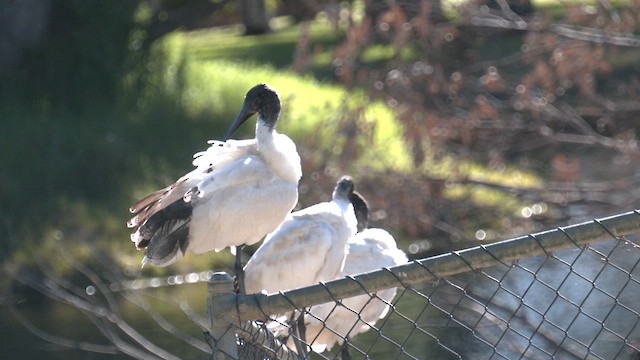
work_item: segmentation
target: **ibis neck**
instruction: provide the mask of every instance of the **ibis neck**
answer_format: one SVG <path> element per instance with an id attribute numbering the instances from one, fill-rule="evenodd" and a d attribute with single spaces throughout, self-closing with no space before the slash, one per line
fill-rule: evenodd
<path id="1" fill-rule="evenodd" d="M 257 148 L 262 157 L 279 176 L 288 181 L 297 183 L 301 176 L 300 159 L 294 144 L 287 136 L 277 133 L 273 127 L 271 127 L 259 117 L 256 127 L 256 136 Z"/>
<path id="2" fill-rule="evenodd" d="M 338 204 L 342 211 L 344 217 L 350 229 L 352 234 L 356 234 L 358 230 L 357 227 L 358 222 L 357 221 L 352 204 L 347 200 L 346 202 L 341 200 L 336 199 Z"/>
<path id="3" fill-rule="evenodd" d="M 335 196 L 333 200 L 337 205 L 341 208 L 342 212 L 350 212 L 355 213 L 352 205 L 348 199 L 341 196 Z"/>
<path id="4" fill-rule="evenodd" d="M 260 115 L 256 124 L 256 140 L 260 149 L 261 145 L 268 146 L 269 143 L 273 143 L 275 131 L 274 127 L 268 125 Z"/>

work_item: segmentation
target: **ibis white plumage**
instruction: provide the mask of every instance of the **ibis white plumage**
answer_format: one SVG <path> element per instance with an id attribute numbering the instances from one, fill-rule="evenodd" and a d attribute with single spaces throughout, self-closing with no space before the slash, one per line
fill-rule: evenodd
<path id="1" fill-rule="evenodd" d="M 313 351 L 320 353 L 331 349 L 335 343 L 342 344 L 346 338 L 350 338 L 369 329 L 379 320 L 385 317 L 389 309 L 389 305 L 397 293 L 395 287 L 372 294 L 364 295 L 343 299 L 340 305 L 333 303 L 328 303 L 313 307 L 308 310 L 313 316 L 305 315 L 306 338 Z M 375 228 L 368 229 L 368 207 L 366 201 L 358 194 L 354 192 L 351 199 L 359 220 L 360 231 L 348 241 L 348 253 L 343 271 L 339 277 L 358 274 L 404 264 L 408 261 L 405 253 L 398 248 L 393 236 L 383 229 Z"/>
<path id="2" fill-rule="evenodd" d="M 323 281 L 335 279 L 342 272 L 347 250 L 347 242 L 357 231 L 357 221 L 349 198 L 353 191 L 353 183 L 350 177 L 342 177 L 336 184 L 331 201 L 320 203 L 290 214 L 280 226 L 266 237 L 264 242 L 253 255 L 245 266 L 245 284 L 247 293 L 255 293 L 263 291 L 270 293 L 311 285 Z"/>
<path id="3" fill-rule="evenodd" d="M 167 187 L 151 194 L 133 205 L 130 210 L 135 216 L 126 224 L 134 230 L 131 238 L 138 249 L 146 248 L 146 254 L 142 262 L 158 266 L 166 266 L 176 261 L 188 251 L 198 254 L 214 250 L 218 251 L 231 246 L 240 246 L 253 244 L 278 227 L 298 201 L 298 182 L 302 174 L 299 155 L 292 140 L 285 135 L 277 133 L 275 128 L 280 115 L 281 105 L 277 92 L 264 83 L 254 87 L 247 93 L 241 110 L 221 141 L 210 141 L 211 147 L 194 155 L 193 165 L 197 167 Z M 243 140 L 229 140 L 230 136 L 248 119 L 258 113 L 255 139 Z"/>

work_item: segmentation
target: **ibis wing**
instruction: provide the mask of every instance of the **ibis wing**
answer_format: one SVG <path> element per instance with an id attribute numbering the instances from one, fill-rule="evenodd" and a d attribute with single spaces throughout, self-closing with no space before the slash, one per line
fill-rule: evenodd
<path id="1" fill-rule="evenodd" d="M 148 244 L 144 262 L 149 262 L 155 266 L 163 267 L 171 264 L 184 255 L 188 244 L 189 226 L 190 218 L 181 218 L 175 217 L 164 222 L 153 235 Z"/>
<path id="2" fill-rule="evenodd" d="M 398 249 L 394 239 L 388 232 L 382 229 L 367 229 L 353 236 L 348 244 L 349 248 L 349 255 L 346 260 L 343 275 L 355 275 L 361 273 L 377 270 L 386 267 L 390 267 L 406 263 L 408 260 L 405 253 Z"/>
<path id="3" fill-rule="evenodd" d="M 213 167 L 213 168 L 222 167 L 244 156 L 257 153 L 257 143 L 255 139 L 239 140 L 234 140 L 232 139 L 225 142 L 214 140 L 210 140 L 208 143 L 212 145 L 204 151 L 199 152 L 193 155 L 194 158 L 193 165 L 199 168 L 203 168 L 207 169 Z"/>
<path id="4" fill-rule="evenodd" d="M 241 187 L 248 184 L 258 184 L 262 182 L 269 181 L 274 177 L 274 173 L 266 163 L 259 156 L 249 155 L 237 160 L 203 178 L 201 182 L 197 184 L 197 189 L 201 197 L 206 197 L 211 194 L 222 189 L 234 187 Z"/>
<path id="5" fill-rule="evenodd" d="M 174 188 L 176 184 L 174 183 L 162 189 L 156 191 L 148 195 L 131 206 L 128 210 L 132 213 L 138 213 L 143 209 L 156 202 L 169 191 Z"/>
<path id="6" fill-rule="evenodd" d="M 220 146 L 216 143 L 204 152 L 196 154 L 194 164 L 198 167 L 182 177 L 172 184 L 147 196 L 134 204 L 129 210 L 135 215 L 127 222 L 127 226 L 136 229 L 131 238 L 139 248 L 145 246 L 153 235 L 153 231 L 158 228 L 157 222 L 143 230 L 143 235 L 139 229 L 152 218 L 164 219 L 163 215 L 156 217 L 157 213 L 177 202 L 183 202 L 184 195 L 190 190 L 205 180 L 224 179 L 226 173 L 230 172 L 234 166 L 234 162 L 241 158 L 254 149 L 254 141 L 229 141 Z"/>
<path id="7" fill-rule="evenodd" d="M 127 223 L 127 227 L 137 227 L 145 222 L 147 218 L 176 200 L 182 197 L 183 194 L 189 183 L 191 173 L 184 176 L 174 183 L 160 190 L 156 191 L 137 202 L 129 209 L 134 215 Z"/>
<path id="8" fill-rule="evenodd" d="M 134 216 L 127 222 L 127 226 L 136 230 L 155 214 L 165 208 L 177 201 L 182 201 L 185 192 L 194 186 L 199 182 L 202 175 L 193 170 L 192 172 L 182 177 L 175 183 L 161 190 L 159 190 L 149 195 L 132 206 L 130 210 L 134 212 Z"/>
<path id="9" fill-rule="evenodd" d="M 193 163 L 197 168 L 187 174 L 179 179 L 174 183 L 162 189 L 156 191 L 143 198 L 130 207 L 130 212 L 134 213 L 134 217 L 128 222 L 128 227 L 136 227 L 143 223 L 156 212 L 183 197 L 186 192 L 203 180 L 216 172 L 223 171 L 230 164 L 236 160 L 256 150 L 255 140 L 246 140 L 240 141 L 230 140 L 226 142 L 209 141 L 212 145 L 206 150 L 195 154 Z"/>
<path id="10" fill-rule="evenodd" d="M 327 303 L 312 307 L 309 311 L 314 316 L 305 316 L 306 330 L 307 339 L 315 351 L 331 350 L 335 343 L 342 344 L 344 338 L 354 336 L 369 329 L 380 319 L 386 316 L 389 310 L 388 304 L 392 301 L 396 293 L 395 287 L 377 292 L 375 296 L 363 295 L 353 297 L 342 300 L 342 307 L 332 303 Z M 401 264 L 408 261 L 405 254 L 397 248 L 395 241 L 389 233 L 381 229 L 368 229 L 353 236 L 349 242 L 349 252 L 347 256 L 342 276 L 353 275 L 376 270 Z"/>
<path id="11" fill-rule="evenodd" d="M 176 201 L 158 211 L 151 216 L 140 226 L 136 232 L 139 239 L 135 241 L 137 248 L 146 248 L 152 240 L 159 237 L 164 238 L 170 233 L 176 230 L 173 223 L 178 220 L 184 222 L 190 219 L 192 212 L 192 208 L 191 204 L 180 199 Z"/>
<path id="12" fill-rule="evenodd" d="M 328 272 L 335 275 L 340 272 L 339 265 L 344 259 L 344 248 L 342 254 L 343 259 L 328 259 L 329 255 L 334 255 L 332 248 L 333 243 L 332 238 L 333 232 L 320 224 L 310 220 L 293 220 L 289 217 L 278 229 L 268 236 L 266 240 L 249 261 L 245 267 L 247 292 L 259 292 L 263 290 L 272 293 L 314 284 L 319 281 L 333 279 L 324 277 Z M 335 267 L 332 271 L 323 268 Z"/>

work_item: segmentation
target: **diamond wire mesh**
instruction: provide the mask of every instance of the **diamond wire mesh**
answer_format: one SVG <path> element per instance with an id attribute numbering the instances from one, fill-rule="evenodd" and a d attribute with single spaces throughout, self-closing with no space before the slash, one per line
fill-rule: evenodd
<path id="1" fill-rule="evenodd" d="M 458 274 L 431 282 L 407 284 L 398 276 L 396 295 L 391 297 L 381 295 L 383 290 L 363 296 L 367 300 L 365 310 L 376 305 L 386 306 L 389 310 L 379 319 L 365 318 L 364 304 L 357 305 L 332 294 L 334 302 L 305 309 L 296 306 L 299 311 L 282 316 L 271 315 L 268 323 L 252 322 L 252 331 L 239 330 L 239 359 L 309 358 L 314 359 L 543 359 L 640 359 L 640 248 L 635 244 L 639 236 L 616 237 L 602 223 L 598 222 L 611 236 L 610 240 L 584 245 L 567 232 L 559 229 L 574 244 L 571 248 L 554 252 L 547 251 L 534 235 L 528 236 L 546 255 L 521 258 L 515 261 L 481 269 L 474 268 L 468 258 L 460 257 L 468 266 Z M 316 348 L 327 339 L 327 335 L 335 335 L 336 344 L 322 352 Z M 366 290 L 368 286 L 353 278 L 354 284 Z M 299 313 L 304 313 L 305 327 L 301 329 Z M 296 298 L 286 298 L 294 307 Z M 331 288 L 325 286 L 327 292 L 331 293 Z M 314 351 L 303 344 L 312 345 Z"/>

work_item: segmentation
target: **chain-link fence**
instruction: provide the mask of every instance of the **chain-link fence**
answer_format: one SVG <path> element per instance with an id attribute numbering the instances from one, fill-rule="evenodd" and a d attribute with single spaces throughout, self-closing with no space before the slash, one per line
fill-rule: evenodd
<path id="1" fill-rule="evenodd" d="M 640 212 L 636 211 L 607 218 L 415 261 L 399 266 L 276 294 L 235 295 L 232 280 L 227 274 L 215 274 L 210 281 L 209 306 L 212 324 L 210 336 L 215 358 L 264 359 L 310 358 L 315 359 L 353 358 L 396 359 L 640 359 L 640 248 L 634 242 L 640 232 Z M 397 293 L 391 302 L 383 292 L 394 288 Z M 364 297 L 364 302 L 352 301 L 355 296 Z"/>

